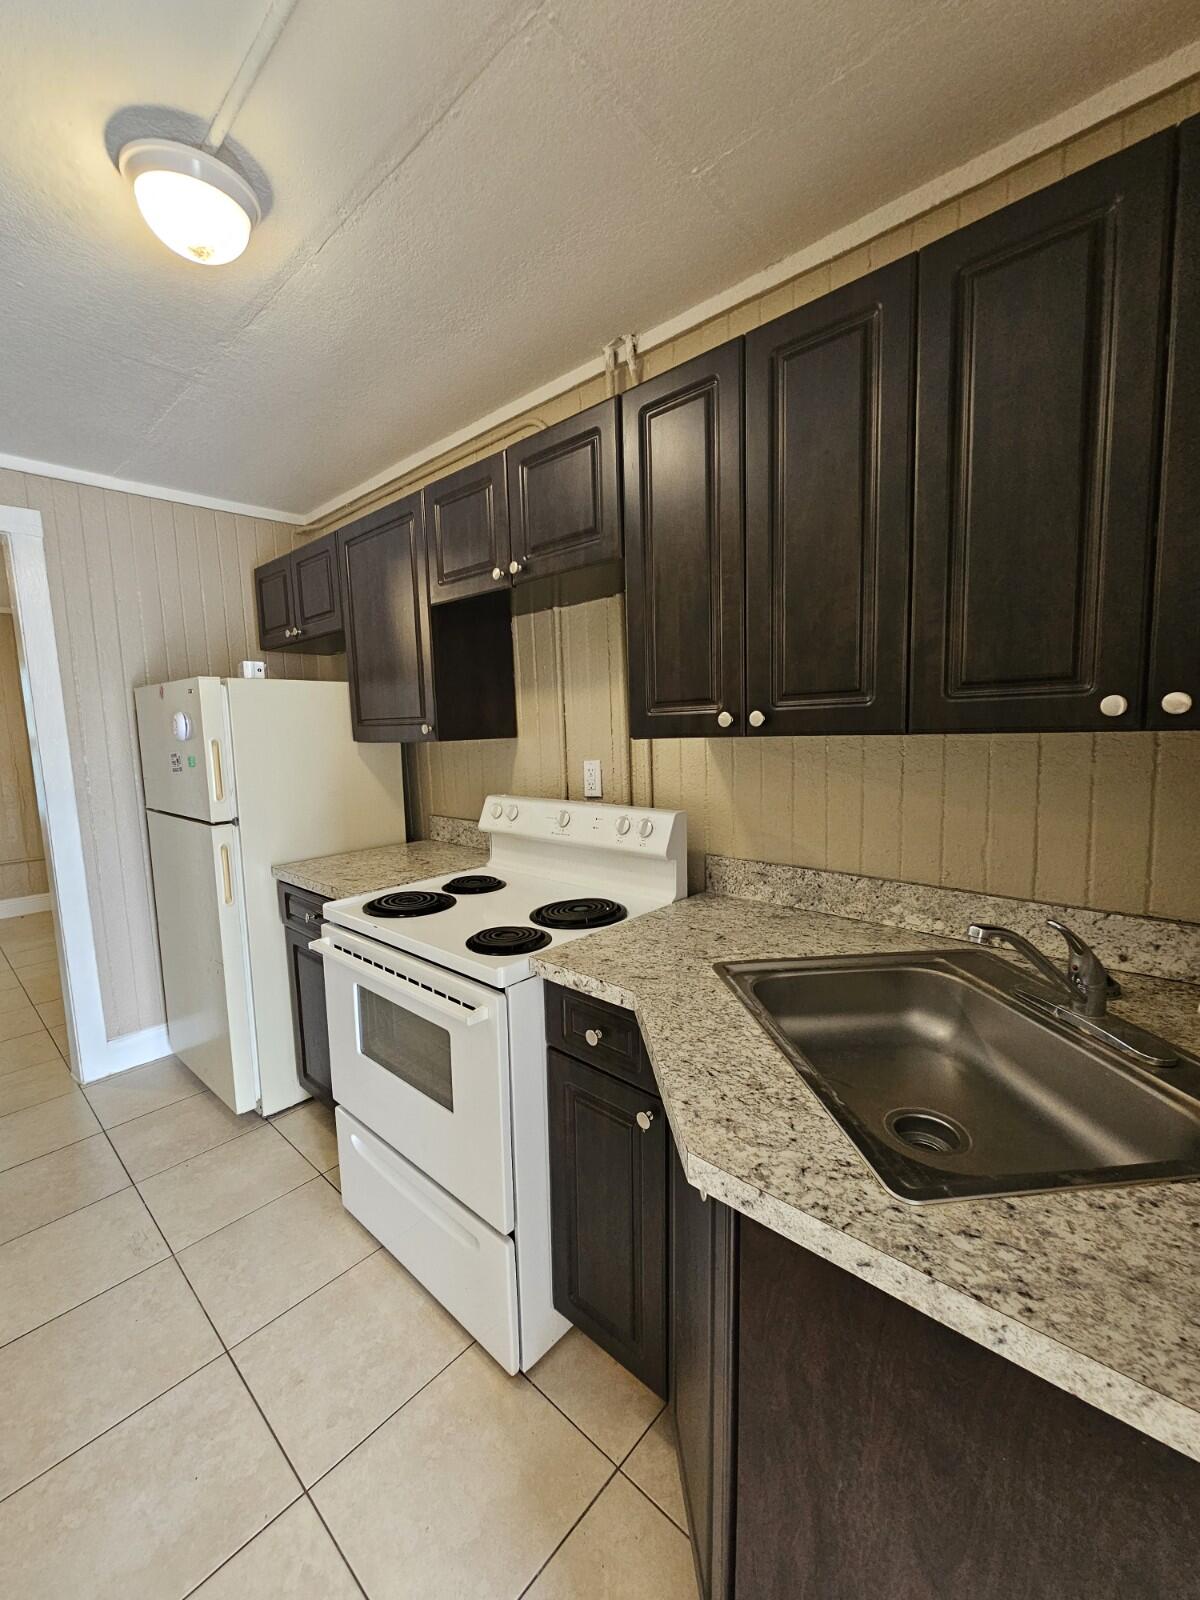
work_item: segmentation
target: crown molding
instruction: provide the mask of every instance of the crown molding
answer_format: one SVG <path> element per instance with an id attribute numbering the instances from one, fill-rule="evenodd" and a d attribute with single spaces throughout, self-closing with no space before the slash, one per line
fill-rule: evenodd
<path id="1" fill-rule="evenodd" d="M 214 497 L 168 487 L 143 483 L 106 474 L 0 453 L 0 469 L 7 469 L 45 478 L 112 490 L 123 493 L 300 526 L 311 520 L 311 516 Z"/>

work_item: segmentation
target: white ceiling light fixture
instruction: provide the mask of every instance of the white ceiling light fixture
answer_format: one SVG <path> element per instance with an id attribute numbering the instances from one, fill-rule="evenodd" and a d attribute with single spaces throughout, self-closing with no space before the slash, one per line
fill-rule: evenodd
<path id="1" fill-rule="evenodd" d="M 207 150 L 171 140 L 146 138 L 127 143 L 119 152 L 118 169 L 132 185 L 135 201 L 150 230 L 170 249 L 188 261 L 210 266 L 223 265 L 240 257 L 261 214 L 255 191 L 238 172 Z"/>

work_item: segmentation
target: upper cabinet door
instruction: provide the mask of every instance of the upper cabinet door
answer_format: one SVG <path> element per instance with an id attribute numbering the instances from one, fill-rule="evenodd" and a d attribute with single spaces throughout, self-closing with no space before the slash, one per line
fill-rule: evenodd
<path id="1" fill-rule="evenodd" d="M 1155 728 L 1200 728 L 1200 423 L 1200 119 L 1192 119 L 1180 129 L 1180 159 L 1175 231 L 1175 253 L 1160 524 L 1146 723 Z"/>
<path id="2" fill-rule="evenodd" d="M 338 531 L 343 576 L 348 675 L 355 740 L 363 742 L 419 740 L 433 736 L 433 691 L 425 574 L 421 495 L 415 493 Z"/>
<path id="3" fill-rule="evenodd" d="M 705 736 L 742 733 L 743 694 L 742 341 L 736 340 L 627 391 L 622 398 L 627 617 L 631 735 L 635 738 Z"/>
<path id="4" fill-rule="evenodd" d="M 279 649 L 291 643 L 295 617 L 293 589 L 292 556 L 285 554 L 255 568 L 255 585 L 260 649 L 265 650 Z"/>
<path id="5" fill-rule="evenodd" d="M 913 620 L 910 726 L 915 730 L 1129 729 L 1141 723 L 1149 553 L 1159 434 L 1160 363 L 1174 135 L 1168 132 L 1095 165 L 921 251 Z"/>
<path id="6" fill-rule="evenodd" d="M 506 449 L 512 556 L 515 583 L 620 558 L 621 552 L 617 426 L 617 402 L 614 397 Z"/>
<path id="7" fill-rule="evenodd" d="M 758 329 L 746 337 L 746 700 L 752 732 L 787 734 L 904 731 L 912 442 L 911 393 L 916 257 L 908 257 Z"/>
<path id="8" fill-rule="evenodd" d="M 483 462 L 471 465 L 425 487 L 422 493 L 429 558 L 429 594 L 434 604 L 484 593 L 502 584 L 509 585 L 510 545 L 504 455 L 500 453 Z"/>
<path id="9" fill-rule="evenodd" d="M 296 622 L 301 640 L 340 632 L 342 628 L 342 613 L 337 567 L 336 535 L 330 534 L 302 546 L 293 555 L 293 578 L 296 612 Z"/>

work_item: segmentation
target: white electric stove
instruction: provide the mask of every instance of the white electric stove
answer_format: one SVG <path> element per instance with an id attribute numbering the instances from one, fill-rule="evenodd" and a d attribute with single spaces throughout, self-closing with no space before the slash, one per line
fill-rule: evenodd
<path id="1" fill-rule="evenodd" d="M 681 812 L 502 796 L 488 797 L 478 825 L 491 839 L 486 866 L 329 903 L 318 949 L 323 956 L 343 1202 L 511 1374 L 531 1367 L 569 1327 L 552 1305 L 545 1042 L 542 982 L 533 973 L 532 958 L 593 931 L 667 905 L 686 894 L 686 815 Z"/>

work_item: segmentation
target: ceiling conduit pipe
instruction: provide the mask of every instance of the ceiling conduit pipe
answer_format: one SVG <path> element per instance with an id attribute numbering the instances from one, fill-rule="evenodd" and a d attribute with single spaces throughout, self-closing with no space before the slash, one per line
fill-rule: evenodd
<path id="1" fill-rule="evenodd" d="M 253 40 L 209 127 L 201 148 L 216 153 L 227 138 L 234 121 L 292 14 L 299 0 L 272 0 Z"/>

